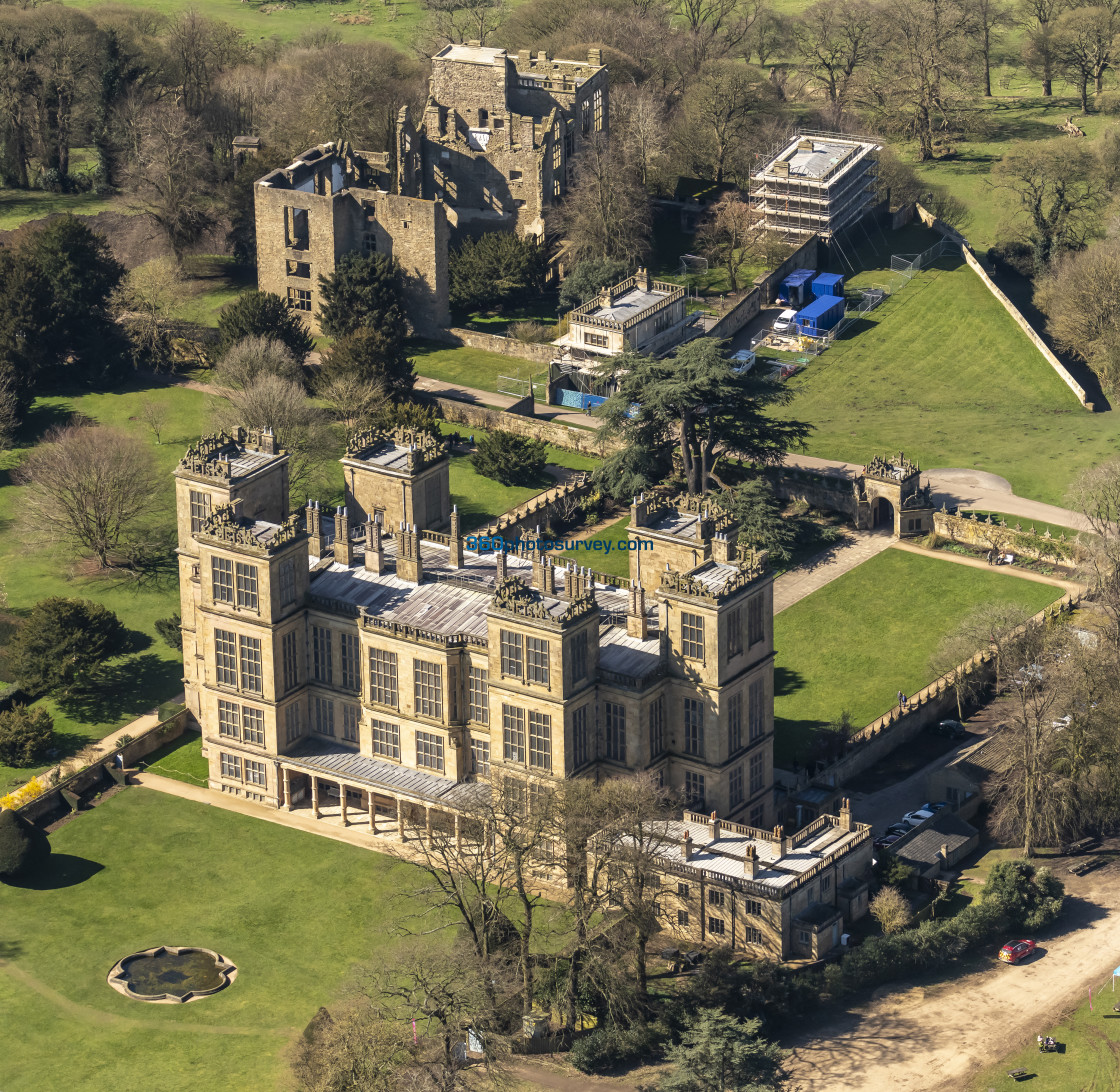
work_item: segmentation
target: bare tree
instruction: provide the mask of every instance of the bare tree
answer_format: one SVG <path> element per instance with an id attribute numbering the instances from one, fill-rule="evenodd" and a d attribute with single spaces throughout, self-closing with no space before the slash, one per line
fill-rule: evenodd
<path id="1" fill-rule="evenodd" d="M 12 445 L 15 433 L 19 423 L 19 399 L 11 379 L 7 373 L 0 372 L 0 451 L 6 450 Z"/>
<path id="2" fill-rule="evenodd" d="M 796 49 L 814 79 L 826 92 L 833 122 L 838 124 L 847 107 L 852 80 L 857 71 L 872 60 L 881 40 L 882 26 L 872 3 L 867 0 L 819 0 L 803 12 L 794 29 Z"/>
<path id="3" fill-rule="evenodd" d="M 1026 37 L 1023 48 L 1023 59 L 1028 70 L 1041 81 L 1043 97 L 1052 96 L 1052 82 L 1056 66 L 1052 40 L 1054 25 L 1060 15 L 1070 4 L 1069 0 L 1019 0 L 1017 13 L 1019 25 L 1025 29 Z"/>
<path id="4" fill-rule="evenodd" d="M 1080 474 L 1071 491 L 1072 500 L 1085 517 L 1093 533 L 1085 544 L 1087 553 L 1082 569 L 1091 587 L 1095 606 L 1109 621 L 1107 632 L 1113 659 L 1120 661 L 1120 460 L 1114 459 L 1087 469 Z"/>
<path id="5" fill-rule="evenodd" d="M 215 428 L 229 431 L 238 425 L 253 429 L 271 429 L 290 454 L 290 482 L 295 495 L 310 495 L 335 453 L 336 441 L 325 411 L 310 400 L 300 384 L 276 375 L 262 375 L 243 388 L 226 388 L 226 400 L 215 407 L 212 417 Z"/>
<path id="6" fill-rule="evenodd" d="M 423 6 L 428 12 L 423 43 L 423 57 L 428 58 L 432 52 L 446 45 L 465 43 L 472 40 L 488 45 L 501 28 L 509 14 L 508 0 L 423 0 Z"/>
<path id="7" fill-rule="evenodd" d="M 974 54 L 980 61 L 982 68 L 983 95 L 991 98 L 991 70 L 993 53 L 1008 29 L 1014 25 L 1013 12 L 1000 0 L 965 0 L 966 15 L 970 23 Z"/>
<path id="8" fill-rule="evenodd" d="M 930 669 L 937 678 L 944 678 L 954 691 L 959 719 L 964 720 L 964 705 L 977 695 L 983 684 L 982 675 L 972 666 L 972 659 L 979 650 L 975 638 L 964 632 L 957 630 L 945 636 L 930 659 Z"/>
<path id="9" fill-rule="evenodd" d="M 244 338 L 230 346 L 216 368 L 215 378 L 220 386 L 238 389 L 246 388 L 264 377 L 275 377 L 289 381 L 302 387 L 304 375 L 302 365 L 288 346 L 278 339 L 255 335 Z"/>
<path id="10" fill-rule="evenodd" d="M 166 402 L 149 399 L 144 399 L 140 405 L 139 417 L 147 425 L 154 435 L 157 445 L 161 444 L 161 433 L 169 415 L 169 408 Z"/>
<path id="11" fill-rule="evenodd" d="M 1061 15 L 1055 26 L 1052 38 L 1053 54 L 1057 69 L 1078 88 L 1082 112 L 1087 113 L 1089 109 L 1088 90 L 1090 83 L 1094 86 L 1094 95 L 1102 92 L 1104 75 L 1111 67 L 1116 48 L 1118 32 L 1117 15 L 1110 7 L 1077 7 Z"/>
<path id="12" fill-rule="evenodd" d="M 707 217 L 697 236 L 698 251 L 718 267 L 726 269 L 731 292 L 737 292 L 741 286 L 741 270 L 750 266 L 760 255 L 760 249 L 765 234 L 760 225 L 761 215 L 739 197 L 729 193 L 724 195 Z"/>
<path id="13" fill-rule="evenodd" d="M 335 421 L 343 425 L 347 433 L 367 424 L 389 406 L 389 398 L 383 386 L 373 384 L 353 371 L 333 371 L 318 382 L 315 391 Z"/>
<path id="14" fill-rule="evenodd" d="M 113 312 L 126 330 L 138 363 L 143 362 L 158 370 L 170 364 L 172 353 L 170 332 L 175 312 L 181 303 L 186 290 L 186 285 L 179 262 L 173 258 L 165 257 L 151 260 L 129 271 L 121 285 L 115 290 L 112 300 Z"/>
<path id="15" fill-rule="evenodd" d="M 626 83 L 611 87 L 610 104 L 612 137 L 624 143 L 625 158 L 634 165 L 643 186 L 648 186 L 651 177 L 664 157 L 668 147 L 665 97 L 647 84 Z"/>
<path id="16" fill-rule="evenodd" d="M 621 142 L 609 142 L 597 135 L 575 159 L 573 184 L 562 204 L 555 209 L 550 217 L 553 229 L 564 235 L 574 262 L 586 258 L 619 258 L 633 264 L 643 259 L 649 248 L 650 216 L 649 200 L 635 165 L 626 158 Z"/>
<path id="17" fill-rule="evenodd" d="M 979 605 L 961 620 L 957 631 L 965 643 L 971 645 L 974 651 L 991 651 L 995 658 L 994 686 L 997 693 L 1001 692 L 1004 681 L 1005 653 L 1017 638 L 1017 631 L 1028 622 L 1030 615 L 1028 610 L 1015 604 L 1002 601 L 994 601 Z"/>
<path id="18" fill-rule="evenodd" d="M 884 886 L 871 900 L 868 908 L 870 913 L 885 934 L 889 935 L 900 931 L 906 927 L 912 916 L 910 904 L 903 894 L 894 886 Z"/>
<path id="19" fill-rule="evenodd" d="M 131 542 L 143 519 L 156 508 L 159 482 L 150 451 L 132 434 L 106 427 L 70 425 L 50 429 L 42 443 L 27 454 L 17 472 L 17 480 L 25 486 L 22 508 L 26 530 L 33 541 L 63 541 L 72 551 L 91 553 L 103 569 L 121 560 L 120 550 Z"/>

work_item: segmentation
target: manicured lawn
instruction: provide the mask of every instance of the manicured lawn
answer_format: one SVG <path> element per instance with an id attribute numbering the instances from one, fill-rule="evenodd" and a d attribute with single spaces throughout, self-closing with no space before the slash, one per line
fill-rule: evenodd
<path id="1" fill-rule="evenodd" d="M 417 374 L 446 382 L 492 392 L 499 392 L 499 377 L 503 376 L 523 380 L 547 375 L 547 366 L 528 360 L 465 346 L 452 347 L 432 342 L 417 342 L 410 345 L 409 350 Z M 514 387 L 504 382 L 505 393 L 514 393 Z"/>
<path id="2" fill-rule="evenodd" d="M 90 598 L 113 610 L 134 634 L 138 649 L 114 664 L 105 685 L 87 701 L 64 705 L 52 699 L 43 700 L 54 716 L 60 757 L 65 757 L 181 692 L 181 653 L 165 644 L 156 634 L 154 622 L 179 611 L 177 568 L 173 558 L 150 572 L 85 575 L 82 566 L 61 547 L 28 547 L 18 521 L 21 487 L 13 484 L 11 475 L 25 451 L 51 425 L 67 421 L 76 414 L 141 435 L 149 445 L 160 474 L 158 508 L 152 520 L 160 533 L 174 535 L 174 491 L 171 473 L 187 445 L 205 431 L 211 396 L 181 387 L 147 389 L 136 385 L 114 392 L 59 395 L 38 399 L 27 419 L 17 448 L 0 455 L 0 576 L 13 612 L 25 612 L 41 599 L 54 595 Z M 160 446 L 137 416 L 142 400 L 158 401 L 168 406 L 169 414 Z M 25 780 L 31 771 L 0 766 L 0 789 Z"/>
<path id="3" fill-rule="evenodd" d="M 1120 436 L 1120 418 L 1114 413 L 1087 413 L 971 270 L 962 264 L 952 268 L 935 268 L 916 275 L 909 284 L 788 381 L 795 398 L 783 413 L 814 425 L 806 446 L 807 454 L 864 464 L 873 454 L 903 451 L 925 468 L 964 467 L 991 471 L 1008 479 L 1017 494 L 1060 505 L 1079 470 L 1113 456 Z M 918 251 L 923 237 L 910 234 L 892 243 L 901 251 Z M 871 271 L 852 281 L 873 282 L 883 276 Z"/>
<path id="4" fill-rule="evenodd" d="M 1011 1087 L 1013 1083 L 1006 1074 L 1013 1069 L 1023 1068 L 1033 1075 L 1026 1086 L 1039 1092 L 1104 1092 L 1120 1087 L 1120 1021 L 1111 1010 L 1120 996 L 1113 992 L 1107 978 L 1093 987 L 1092 1013 L 1087 998 L 1070 1014 L 1056 1024 L 1040 1026 L 1037 1033 L 1052 1035 L 1063 1048 L 1053 1053 L 1040 1053 L 1034 1039 L 1014 1053 L 976 1075 L 967 1085 L 969 1092 L 988 1092 L 992 1088 Z"/>
<path id="5" fill-rule="evenodd" d="M 188 280 L 182 303 L 177 309 L 176 317 L 205 326 L 216 327 L 219 311 L 245 290 L 256 286 L 255 274 L 236 265 L 231 257 L 206 255 L 189 257 L 183 262 L 183 271 Z"/>
<path id="6" fill-rule="evenodd" d="M 182 736 L 165 745 L 142 761 L 150 772 L 200 787 L 207 788 L 209 766 L 208 761 L 202 756 L 202 738 L 200 733 L 189 731 Z"/>
<path id="7" fill-rule="evenodd" d="M 129 788 L 55 832 L 52 838 L 54 872 L 35 888 L 0 885 L 0 921 L 4 922 L 0 969 L 0 1026 L 5 1027 L 3 1062 L 4 1092 L 37 1092 L 44 1089 L 114 1089 L 120 1092 L 264 1092 L 287 1087 L 284 1051 L 322 1005 L 334 1004 L 354 964 L 387 955 L 400 943 L 392 927 L 427 906 L 419 892 L 421 873 L 412 865 L 353 846 L 141 788 Z M 118 995 L 104 981 L 111 966 L 126 954 L 161 943 L 214 948 L 239 966 L 238 978 L 225 992 L 189 1005 L 146 1005 Z M 427 940 L 436 949 L 450 942 L 451 933 L 438 931 Z"/>
<path id="8" fill-rule="evenodd" d="M 111 196 L 96 195 L 92 193 L 70 194 L 57 194 L 44 191 L 0 188 L 0 230 L 13 230 L 28 221 L 44 218 L 53 214 L 67 212 L 77 215 L 92 215 L 105 211 L 127 211 Z"/>
<path id="9" fill-rule="evenodd" d="M 898 689 L 913 694 L 930 681 L 929 659 L 939 643 L 978 603 L 1005 601 L 1036 612 L 1059 597 L 1059 590 L 1051 586 L 895 550 L 887 550 L 780 613 L 775 619 L 776 672 L 775 677 L 776 765 L 786 766 L 803 755 L 815 731 L 848 711 L 859 729 L 894 706 Z"/>
<path id="10" fill-rule="evenodd" d="M 631 517 L 628 515 L 591 536 L 589 541 L 597 540 L 611 545 L 610 553 L 606 553 L 582 548 L 565 550 L 560 556 L 570 559 L 576 563 L 624 580 L 629 578 L 630 570 L 629 553 L 625 550 L 628 539 L 627 530 Z M 622 548 L 617 548 L 621 542 Z"/>

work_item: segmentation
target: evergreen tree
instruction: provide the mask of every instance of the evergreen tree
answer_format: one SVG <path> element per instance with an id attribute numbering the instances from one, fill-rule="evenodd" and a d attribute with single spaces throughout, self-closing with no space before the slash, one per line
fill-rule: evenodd
<path id="1" fill-rule="evenodd" d="M 363 382 L 383 390 L 393 400 L 406 399 L 411 392 L 416 378 L 412 361 L 405 354 L 402 343 L 386 336 L 377 327 L 363 326 L 340 338 L 328 352 L 320 376 L 320 383 L 329 382 L 334 375 L 349 374 L 358 376 Z"/>
<path id="2" fill-rule="evenodd" d="M 521 436 L 504 430 L 495 430 L 479 437 L 476 452 L 472 457 L 472 464 L 478 473 L 498 481 L 504 485 L 532 484 L 541 478 L 547 461 L 547 444 L 543 441 Z"/>
<path id="3" fill-rule="evenodd" d="M 628 266 L 625 261 L 609 258 L 590 258 L 578 262 L 562 282 L 559 294 L 559 301 L 566 309 L 572 309 L 586 302 L 596 295 L 602 287 L 609 287 L 621 281 L 627 276 Z"/>
<path id="4" fill-rule="evenodd" d="M 450 299 L 452 305 L 466 312 L 517 303 L 542 288 L 548 259 L 544 248 L 533 239 L 510 232 L 488 232 L 476 240 L 467 239 L 451 254 L 449 265 Z"/>
<path id="5" fill-rule="evenodd" d="M 669 1047 L 666 1054 L 672 1070 L 658 1085 L 659 1092 L 780 1092 L 788 1087 L 782 1067 L 785 1053 L 775 1044 L 758 1036 L 762 1022 L 756 1019 L 739 1020 L 717 1008 L 702 1008 L 687 1017 L 680 1042 Z"/>
<path id="6" fill-rule="evenodd" d="M 35 765 L 43 759 L 50 748 L 54 739 L 53 719 L 48 711 L 42 708 L 29 708 L 25 705 L 16 705 L 9 710 L 0 712 L 0 763 L 14 767 L 26 767 Z"/>
<path id="7" fill-rule="evenodd" d="M 322 303 L 319 318 L 324 333 L 333 338 L 344 338 L 364 326 L 376 331 L 383 339 L 389 353 L 400 347 L 409 335 L 410 329 L 403 302 L 404 274 L 398 261 L 380 254 L 364 255 L 351 251 L 340 258 L 333 273 L 318 278 Z"/>
<path id="8" fill-rule="evenodd" d="M 782 503 L 775 497 L 772 487 L 765 479 L 755 478 L 727 491 L 720 498 L 721 504 L 738 526 L 738 540 L 740 544 L 759 550 L 767 550 L 775 559 L 785 560 L 790 557 L 797 540 L 797 522 L 784 517 Z"/>
<path id="9" fill-rule="evenodd" d="M 128 644 L 127 630 L 113 612 L 93 601 L 53 596 L 37 603 L 9 646 L 9 664 L 21 686 L 34 694 L 54 693 L 67 694 L 89 688 L 96 681 L 97 673 L 106 661 L 126 651 Z"/>
<path id="10" fill-rule="evenodd" d="M 49 856 L 52 849 L 46 833 L 12 810 L 2 809 L 0 813 L 0 879 L 7 881 L 29 874 L 42 864 Z"/>
<path id="11" fill-rule="evenodd" d="M 219 353 L 223 354 L 236 343 L 247 337 L 264 337 L 279 340 L 289 348 L 298 362 L 302 364 L 314 346 L 314 341 L 298 314 L 285 300 L 273 293 L 251 290 L 241 294 L 237 299 L 223 308 L 218 316 Z"/>

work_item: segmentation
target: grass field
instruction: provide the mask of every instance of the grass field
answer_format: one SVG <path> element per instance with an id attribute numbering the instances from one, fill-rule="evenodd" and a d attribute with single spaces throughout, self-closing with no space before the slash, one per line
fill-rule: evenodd
<path id="1" fill-rule="evenodd" d="M 418 893 L 421 875 L 415 867 L 388 856 L 142 788 L 130 788 L 52 834 L 53 871 L 30 887 L 0 886 L 0 957 L 0 1025 L 19 1034 L 4 1034 L 3 1085 L 5 1092 L 35 1092 L 46 1089 L 114 1089 L 118 1092 L 266 1092 L 286 1086 L 284 1052 L 321 1006 L 334 1003 L 354 964 L 383 958 L 401 942 L 393 927 L 428 905 Z M 204 946 L 220 952 L 239 967 L 238 979 L 222 994 L 188 1005 L 146 1005 L 121 996 L 106 985 L 107 971 L 124 955 L 161 943 Z M 424 941 L 436 948 L 450 942 L 450 934 L 438 931 Z"/>
<path id="2" fill-rule="evenodd" d="M 785 413 L 815 426 L 805 448 L 808 454 L 864 464 L 873 454 L 903 451 L 924 468 L 965 467 L 991 471 L 1008 479 L 1018 495 L 1059 504 L 1080 470 L 1114 455 L 1120 432 L 1120 420 L 1115 413 L 1088 413 L 1079 403 L 971 270 L 946 258 L 939 266 L 922 272 L 883 305 L 848 330 L 827 352 L 816 358 L 788 382 L 795 397 Z M 891 240 L 893 250 L 918 251 L 923 236 L 911 232 Z M 870 284 L 883 275 L 873 270 L 851 280 Z"/>
<path id="3" fill-rule="evenodd" d="M 1033 1042 L 977 1074 L 966 1087 L 972 1092 L 983 1092 L 1015 1085 L 1006 1075 L 1011 1069 L 1022 1068 L 1032 1075 L 1026 1083 L 1035 1092 L 1110 1092 L 1120 1086 L 1120 1018 L 1111 1010 L 1120 998 L 1105 981 L 1094 987 L 1093 1012 L 1087 998 L 1070 1014 L 1055 1025 L 1039 1026 L 1038 1034 L 1051 1034 L 1062 1047 L 1058 1052 L 1041 1054 Z"/>
<path id="4" fill-rule="evenodd" d="M 452 347 L 433 342 L 414 342 L 408 348 L 417 374 L 446 382 L 498 393 L 500 376 L 524 380 L 547 374 L 547 366 L 523 359 L 466 346 Z"/>
<path id="5" fill-rule="evenodd" d="M 142 761 L 150 772 L 200 787 L 205 788 L 208 783 L 209 764 L 202 754 L 202 734 L 191 731 L 165 745 Z"/>
<path id="6" fill-rule="evenodd" d="M 853 724 L 860 728 L 895 705 L 897 690 L 912 694 L 930 681 L 929 659 L 939 643 L 979 603 L 1007 601 L 1036 612 L 1059 597 L 1060 591 L 1052 586 L 889 549 L 783 611 L 774 620 L 776 657 L 775 688 L 776 743 L 774 761 L 781 767 L 803 757 L 815 731 L 849 711 Z"/>

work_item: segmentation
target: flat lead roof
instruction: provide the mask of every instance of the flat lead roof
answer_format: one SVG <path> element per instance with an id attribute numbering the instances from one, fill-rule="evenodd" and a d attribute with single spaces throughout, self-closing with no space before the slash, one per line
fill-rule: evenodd
<path id="1" fill-rule="evenodd" d="M 647 292 L 637 288 L 632 288 L 616 299 L 610 307 L 601 307 L 592 313 L 591 317 L 600 318 L 609 318 L 619 322 L 623 322 L 656 303 L 668 297 L 667 293 L 653 291 Z M 579 323 L 578 317 L 572 321 Z"/>
<path id="2" fill-rule="evenodd" d="M 498 59 L 507 55 L 507 51 L 499 48 L 474 46 L 459 44 L 453 44 L 446 47 L 436 55 L 436 59 L 443 59 L 482 64 L 492 64 Z"/>

